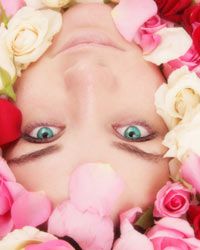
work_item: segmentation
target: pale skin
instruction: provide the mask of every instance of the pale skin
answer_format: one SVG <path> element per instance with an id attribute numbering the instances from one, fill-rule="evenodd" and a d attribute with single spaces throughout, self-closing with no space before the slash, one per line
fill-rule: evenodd
<path id="1" fill-rule="evenodd" d="M 114 218 L 122 211 L 137 205 L 145 209 L 152 203 L 158 190 L 165 184 L 169 177 L 168 168 L 168 160 L 162 157 L 166 149 L 161 143 L 167 129 L 161 118 L 157 115 L 154 103 L 154 96 L 156 89 L 165 81 L 157 66 L 143 60 L 141 51 L 134 43 L 130 43 L 124 40 L 115 27 L 110 14 L 111 7 L 107 5 L 89 4 L 81 4 L 71 8 L 63 15 L 63 26 L 61 31 L 55 38 L 52 46 L 36 63 L 31 65 L 22 75 L 16 85 L 17 100 L 16 104 L 23 112 L 22 137 L 3 154 L 7 160 L 18 181 L 29 190 L 34 191 L 44 190 L 55 206 L 68 197 L 68 182 L 70 174 L 78 165 L 90 162 L 96 162 L 109 163 L 124 181 L 125 187 L 122 195 L 112 214 Z M 69 37 L 76 32 L 80 32 L 86 29 L 97 29 L 110 37 L 120 46 L 120 50 L 112 47 L 87 45 L 58 53 Z M 31 140 L 29 136 L 36 137 L 37 133 L 41 127 L 50 127 L 54 134 L 49 141 Z M 141 134 L 140 140 L 126 138 L 123 131 L 131 126 L 140 130 Z M 37 152 L 43 148 L 43 152 Z"/>

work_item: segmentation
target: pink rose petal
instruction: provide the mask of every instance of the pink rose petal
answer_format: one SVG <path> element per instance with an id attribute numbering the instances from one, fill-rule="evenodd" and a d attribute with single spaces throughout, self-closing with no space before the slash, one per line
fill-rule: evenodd
<path id="1" fill-rule="evenodd" d="M 184 179 L 188 182 L 200 193 L 200 157 L 198 155 L 192 154 L 191 154 L 188 159 L 184 162 L 181 168 L 181 174 Z"/>
<path id="2" fill-rule="evenodd" d="M 2 5 L 8 16 L 12 16 L 21 8 L 25 5 L 24 0 L 1 0 Z"/>
<path id="3" fill-rule="evenodd" d="M 72 175 L 71 175 L 69 187 L 70 199 L 72 202 L 79 210 L 84 211 L 88 210 L 93 211 L 98 211 L 102 215 L 109 215 L 114 207 L 115 203 L 119 197 L 122 191 L 123 187 L 123 183 L 121 179 L 117 175 L 115 171 L 111 168 L 109 164 L 93 163 L 89 163 L 76 168 Z"/>
<path id="4" fill-rule="evenodd" d="M 111 13 L 115 24 L 121 34 L 126 40 L 131 41 L 132 41 L 136 33 L 140 27 L 141 26 L 149 19 L 153 16 L 157 14 L 157 7 L 156 3 L 152 0 L 121 0 L 119 4 L 115 7 L 113 9 Z"/>
<path id="5" fill-rule="evenodd" d="M 13 223 L 11 218 L 10 213 L 8 213 L 4 216 L 1 216 L 0 219 L 0 238 L 4 237 L 7 234 L 11 231 L 13 227 Z"/>
<path id="6" fill-rule="evenodd" d="M 134 208 L 124 213 L 120 216 L 121 225 L 120 226 L 121 231 L 121 235 L 119 239 L 115 242 L 113 250 L 137 250 L 141 249 L 149 250 L 153 250 L 153 246 L 150 240 L 144 235 L 140 233 L 135 230 L 132 224 L 135 220 L 137 213 L 141 213 L 143 211 L 139 208 Z"/>
<path id="7" fill-rule="evenodd" d="M 38 193 L 28 192 L 26 192 L 18 198 L 13 204 L 11 211 L 12 218 L 15 226 L 15 228 L 21 228 L 24 226 L 35 226 L 35 227 L 43 223 L 49 218 L 51 211 L 51 204 L 50 202 L 44 194 Z"/>
<path id="8" fill-rule="evenodd" d="M 48 227 L 48 232 L 55 235 L 60 237 L 67 236 L 72 238 L 80 245 L 82 249 L 87 250 L 110 250 L 112 245 L 114 235 L 113 228 L 113 224 L 112 220 L 108 217 L 102 217 L 95 213 L 88 212 L 80 212 L 73 204 L 68 201 L 65 201 L 59 206 L 55 209 L 51 216 L 49 220 Z"/>
<path id="9" fill-rule="evenodd" d="M 12 172 L 7 164 L 7 163 L 1 156 L 0 159 L 0 176 L 4 178 L 5 180 L 10 181 L 14 181 L 12 182 L 16 181 L 16 180 Z"/>

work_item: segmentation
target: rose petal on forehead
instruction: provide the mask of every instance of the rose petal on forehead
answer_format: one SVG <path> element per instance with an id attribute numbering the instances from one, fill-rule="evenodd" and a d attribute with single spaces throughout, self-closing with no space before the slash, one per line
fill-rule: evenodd
<path id="1" fill-rule="evenodd" d="M 69 192 L 70 199 L 75 206 L 82 211 L 90 210 L 91 211 L 95 211 L 103 215 L 109 215 L 121 193 L 123 188 L 123 183 L 121 179 L 117 174 L 110 166 L 109 164 L 95 163 L 90 163 L 79 166 L 73 173 L 70 178 Z"/>
<path id="2" fill-rule="evenodd" d="M 121 0 L 119 4 L 115 7 L 113 9 L 111 12 L 112 17 L 115 24 L 121 34 L 126 40 L 131 41 L 132 41 L 136 33 L 140 26 L 142 26 L 146 21 L 157 13 L 157 7 L 156 3 L 152 0 Z"/>

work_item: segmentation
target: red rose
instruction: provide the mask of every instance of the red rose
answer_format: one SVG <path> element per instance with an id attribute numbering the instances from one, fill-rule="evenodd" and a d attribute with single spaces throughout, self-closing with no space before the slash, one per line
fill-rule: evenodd
<path id="1" fill-rule="evenodd" d="M 194 30 L 195 30 L 198 25 L 199 27 L 200 21 L 200 4 L 196 4 L 196 5 L 190 7 L 185 10 L 183 15 L 182 18 L 182 22 L 184 27 L 188 32 L 188 33 L 192 35 Z"/>
<path id="2" fill-rule="evenodd" d="M 155 0 L 156 4 L 157 2 L 158 10 L 158 14 L 163 18 L 172 22 L 180 22 L 182 18 L 182 15 L 186 8 L 187 8 L 192 4 L 192 0 Z"/>
<path id="3" fill-rule="evenodd" d="M 190 205 L 189 209 L 187 213 L 187 218 L 190 223 L 191 224 L 193 225 L 196 238 L 200 239 L 200 206 L 194 205 Z"/>
<path id="4" fill-rule="evenodd" d="M 13 141 L 17 139 L 21 136 L 21 131 L 22 115 L 20 111 L 14 104 L 9 101 L 4 99 L 0 99 L 0 147 Z"/>

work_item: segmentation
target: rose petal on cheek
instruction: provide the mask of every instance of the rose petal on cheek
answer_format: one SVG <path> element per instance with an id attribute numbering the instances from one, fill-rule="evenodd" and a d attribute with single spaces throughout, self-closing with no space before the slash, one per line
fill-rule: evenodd
<path id="1" fill-rule="evenodd" d="M 157 6 L 154 1 L 148 0 L 121 0 L 119 4 L 115 7 L 113 9 L 111 13 L 114 22 L 119 31 L 124 38 L 128 41 L 132 41 L 136 33 L 140 26 L 142 26 L 146 21 L 157 13 Z M 140 13 L 140 15 L 137 14 Z"/>

